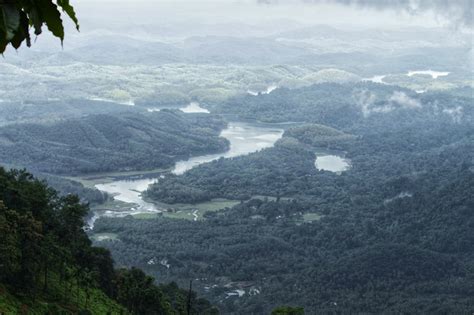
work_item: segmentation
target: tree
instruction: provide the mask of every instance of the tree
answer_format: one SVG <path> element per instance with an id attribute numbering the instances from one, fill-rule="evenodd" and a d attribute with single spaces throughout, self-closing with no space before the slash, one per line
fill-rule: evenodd
<path id="1" fill-rule="evenodd" d="M 6 278 L 10 277 L 18 272 L 20 268 L 21 251 L 19 247 L 19 239 L 17 231 L 18 215 L 13 211 L 7 210 L 0 199 L 0 281 L 6 280 Z"/>
<path id="2" fill-rule="evenodd" d="M 0 53 L 3 53 L 8 45 L 10 44 L 17 50 L 25 40 L 27 47 L 31 46 L 30 28 L 32 27 L 36 36 L 41 35 L 43 26 L 45 23 L 49 31 L 63 42 L 64 36 L 64 28 L 59 7 L 74 23 L 78 31 L 79 25 L 73 6 L 70 5 L 69 0 L 56 0 L 56 4 L 51 0 L 0 0 Z"/>

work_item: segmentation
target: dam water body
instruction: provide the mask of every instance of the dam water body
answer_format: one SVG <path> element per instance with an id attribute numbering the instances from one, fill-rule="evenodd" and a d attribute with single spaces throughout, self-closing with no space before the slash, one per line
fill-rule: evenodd
<path id="1" fill-rule="evenodd" d="M 226 138 L 230 143 L 229 150 L 219 153 L 192 157 L 186 160 L 176 162 L 174 167 L 171 172 L 176 175 L 180 175 L 196 166 L 221 158 L 230 158 L 248 154 L 265 148 L 272 147 L 278 139 L 282 137 L 284 130 L 278 127 L 267 124 L 240 122 L 229 122 L 228 126 L 221 132 L 220 136 Z M 162 211 L 155 204 L 145 201 L 142 197 L 142 193 L 147 189 L 149 185 L 158 181 L 159 177 L 152 178 L 130 179 L 115 180 L 111 182 L 96 184 L 96 188 L 111 195 L 116 200 L 131 204 L 130 209 L 117 211 L 109 210 L 95 212 L 92 218 L 89 219 L 88 224 L 89 228 L 93 228 L 95 221 L 100 217 L 123 217 L 129 215 L 144 213 L 158 213 Z"/>

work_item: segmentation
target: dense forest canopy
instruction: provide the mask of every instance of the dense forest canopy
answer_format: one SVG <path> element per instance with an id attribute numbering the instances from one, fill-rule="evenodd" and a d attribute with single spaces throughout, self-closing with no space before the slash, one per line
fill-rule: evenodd
<path id="1" fill-rule="evenodd" d="M 15 313 L 21 308 L 23 312 L 35 314 L 56 313 L 76 314 L 82 310 L 92 314 L 188 314 L 188 298 L 191 302 L 191 312 L 202 314 L 216 314 L 217 310 L 212 308 L 208 301 L 196 297 L 195 293 L 178 288 L 176 284 L 156 286 L 153 279 L 138 269 L 114 269 L 114 263 L 108 250 L 93 246 L 84 230 L 84 217 L 89 209 L 80 203 L 77 196 L 71 195 L 60 197 L 44 183 L 33 178 L 30 174 L 20 171 L 6 171 L 0 167 L 0 288 L 11 293 L 0 297 L 0 312 L 7 314 Z"/>
<path id="2" fill-rule="evenodd" d="M 413 96 L 423 109 L 399 106 L 388 112 L 375 112 L 364 118 L 361 111 L 343 126 L 345 132 L 335 129 L 341 122 L 330 117 L 339 107 L 325 107 L 326 102 L 320 99 L 321 106 L 313 105 L 311 112 L 320 111 L 316 122 L 329 124 L 333 127 L 312 124 L 314 117 L 304 103 L 308 93 L 333 93 L 328 85 L 284 92 L 290 97 L 277 93 L 271 103 L 265 95 L 252 98 L 251 106 L 261 108 L 274 103 L 295 105 L 286 115 L 299 115 L 307 124 L 288 128 L 275 147 L 237 158 L 217 160 L 197 167 L 179 176 L 168 176 L 149 188 L 147 196 L 166 203 L 197 203 L 223 198 L 246 201 L 230 209 L 205 213 L 203 222 L 195 223 L 165 219 L 141 220 L 131 218 L 98 220 L 96 231 L 116 233 L 121 242 L 107 242 L 119 261 L 126 265 L 137 263 L 151 273 L 160 273 L 161 268 L 145 264 L 149 257 L 166 257 L 171 265 L 168 279 L 178 279 L 181 274 L 206 275 L 202 288 L 212 284 L 247 283 L 248 288 L 257 288 L 262 293 L 239 300 L 222 302 L 225 312 L 241 310 L 254 314 L 272 309 L 275 295 L 284 303 L 303 306 L 311 313 L 338 311 L 402 312 L 407 311 L 424 312 L 444 310 L 449 313 L 464 313 L 473 307 L 469 284 L 472 280 L 471 265 L 473 239 L 471 234 L 473 201 L 474 159 L 473 106 L 469 99 L 437 95 Z M 315 153 L 321 150 L 343 152 L 351 161 L 351 169 L 340 174 L 317 170 L 314 165 Z M 462 117 L 452 117 L 442 109 L 462 105 Z M 218 289 L 210 290 L 202 289 L 208 298 L 219 300 L 224 293 Z M 247 111 L 247 104 L 242 102 L 235 110 Z M 393 102 L 381 99 L 377 106 L 386 106 Z M 145 244 L 138 249 L 127 250 L 131 244 Z M 381 87 L 389 100 L 394 92 Z M 160 231 L 150 238 L 148 231 Z M 174 244 L 163 248 L 163 243 Z M 344 88 L 335 86 L 337 92 Z"/>
<path id="3" fill-rule="evenodd" d="M 145 114 L 141 113 L 125 112 L 118 114 L 99 114 L 59 121 L 44 125 L 36 123 L 12 124 L 0 128 L 1 148 L 0 155 L 3 162 L 37 171 L 66 175 L 85 173 L 132 170 L 143 170 L 157 168 L 168 168 L 177 160 L 186 158 L 193 155 L 223 151 L 229 146 L 226 140 L 219 137 L 220 130 L 227 124 L 223 120 L 213 116 L 189 116 L 177 111 L 163 111 Z"/>

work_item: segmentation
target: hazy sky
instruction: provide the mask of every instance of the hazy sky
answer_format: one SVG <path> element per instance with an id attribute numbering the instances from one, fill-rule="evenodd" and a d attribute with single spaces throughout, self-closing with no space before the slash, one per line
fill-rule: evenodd
<path id="1" fill-rule="evenodd" d="M 181 22 L 185 21 L 208 24 L 241 21 L 248 23 L 260 23 L 264 21 L 279 19 L 292 20 L 307 24 L 325 24 L 337 26 L 372 27 L 396 27 L 416 25 L 430 27 L 446 25 L 464 25 L 472 16 L 472 4 L 474 0 L 301 0 L 211 0 L 203 1 L 175 0 L 169 1 L 157 0 L 153 1 L 139 0 L 83 0 L 74 2 L 80 18 L 85 22 L 91 20 L 98 24 L 112 20 L 125 23 L 136 24 L 153 24 Z"/>

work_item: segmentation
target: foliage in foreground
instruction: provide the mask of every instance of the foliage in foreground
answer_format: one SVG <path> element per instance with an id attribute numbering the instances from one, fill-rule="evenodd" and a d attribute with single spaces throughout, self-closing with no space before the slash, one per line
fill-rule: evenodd
<path id="1" fill-rule="evenodd" d="M 0 53 L 3 53 L 8 45 L 10 44 L 17 50 L 25 40 L 28 47 L 31 47 L 30 27 L 33 27 L 35 36 L 41 35 L 43 25 L 46 24 L 49 31 L 62 42 L 64 38 L 64 27 L 61 17 L 60 8 L 73 21 L 78 31 L 80 29 L 74 8 L 70 5 L 69 0 L 57 0 L 55 4 L 52 0 L 25 1 L 25 0 L 11 0 L 0 2 Z"/>
<path id="2" fill-rule="evenodd" d="M 24 171 L 13 170 L 9 171 L 0 168 L 0 313 L 25 312 L 29 314 L 39 314 L 64 312 L 69 315 L 87 310 L 95 314 L 124 314 L 129 312 L 133 314 L 186 314 L 189 300 L 192 312 L 202 314 L 212 314 L 219 313 L 205 300 L 196 298 L 195 293 L 189 293 L 173 284 L 156 286 L 153 278 L 136 268 L 115 270 L 109 251 L 103 248 L 93 246 L 83 229 L 84 224 L 83 219 L 89 209 L 80 203 L 78 197 L 74 195 L 59 197 L 56 192 Z"/>

